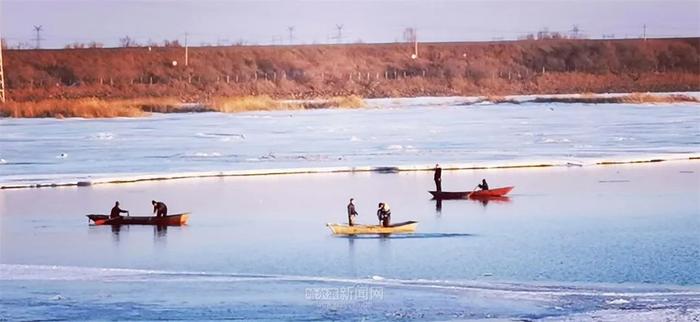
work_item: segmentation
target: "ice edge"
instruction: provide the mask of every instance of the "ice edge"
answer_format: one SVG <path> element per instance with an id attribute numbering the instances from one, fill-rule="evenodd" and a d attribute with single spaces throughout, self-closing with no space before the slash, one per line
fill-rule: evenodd
<path id="1" fill-rule="evenodd" d="M 80 186 L 88 186 L 106 184 L 133 183 L 147 181 L 158 181 L 182 179 L 248 176 L 279 175 L 327 173 L 351 173 L 362 172 L 393 173 L 415 171 L 431 171 L 435 168 L 433 164 L 428 165 L 371 166 L 323 167 L 240 170 L 189 172 L 131 175 L 97 178 L 90 180 L 68 179 L 70 180 L 42 183 L 23 182 L 15 183 L 0 183 L 0 190 L 10 189 Z M 650 156 L 642 158 L 612 158 L 583 162 L 561 161 L 553 161 L 507 162 L 496 164 L 479 164 L 475 163 L 453 164 L 442 164 L 443 170 L 476 170 L 499 169 L 518 169 L 552 167 L 567 167 L 574 166 L 578 167 L 652 163 L 672 161 L 700 160 L 700 154 L 693 153 L 681 156 L 677 155 L 668 155 Z"/>

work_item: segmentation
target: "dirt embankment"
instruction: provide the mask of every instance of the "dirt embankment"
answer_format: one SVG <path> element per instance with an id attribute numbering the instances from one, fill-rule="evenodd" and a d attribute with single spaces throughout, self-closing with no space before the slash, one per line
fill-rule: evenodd
<path id="1" fill-rule="evenodd" d="M 185 102 L 211 102 L 221 97 L 265 95 L 274 98 L 313 98 L 357 95 L 363 97 L 428 96 L 453 95 L 503 95 L 514 94 L 685 91 L 700 91 L 700 38 L 679 39 L 623 40 L 554 40 L 478 43 L 420 43 L 418 58 L 412 59 L 412 46 L 407 44 L 366 44 L 344 45 L 189 47 L 189 61 L 185 67 L 184 47 L 155 47 L 42 50 L 5 50 L 4 55 L 8 97 L 15 102 L 81 98 L 124 99 L 166 97 Z"/>

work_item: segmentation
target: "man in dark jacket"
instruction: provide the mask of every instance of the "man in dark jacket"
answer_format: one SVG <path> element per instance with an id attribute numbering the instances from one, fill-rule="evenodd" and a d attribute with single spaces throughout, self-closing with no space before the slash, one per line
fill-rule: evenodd
<path id="1" fill-rule="evenodd" d="M 157 202 L 154 200 L 152 200 L 152 204 L 154 207 L 154 215 L 155 213 L 157 217 L 166 216 L 167 216 L 167 206 L 162 202 Z"/>
<path id="2" fill-rule="evenodd" d="M 377 215 L 380 225 L 384 227 L 388 227 L 390 226 L 390 222 L 391 212 L 389 206 L 385 203 L 379 203 L 377 213 Z"/>
<path id="3" fill-rule="evenodd" d="M 354 224 L 354 216 L 355 218 L 358 214 L 356 211 L 355 206 L 353 203 L 354 198 L 350 198 L 350 201 L 347 207 L 348 216 L 348 220 L 349 226 L 353 226 Z"/>
<path id="4" fill-rule="evenodd" d="M 120 217 L 120 214 L 123 213 L 130 213 L 126 210 L 122 210 L 119 206 L 121 204 L 117 201 L 116 200 L 115 205 L 111 210 L 110 215 L 110 219 Z"/>
<path id="5" fill-rule="evenodd" d="M 442 190 L 441 185 L 441 174 L 442 170 L 438 164 L 435 165 L 434 179 L 436 187 L 436 191 L 440 192 Z"/>

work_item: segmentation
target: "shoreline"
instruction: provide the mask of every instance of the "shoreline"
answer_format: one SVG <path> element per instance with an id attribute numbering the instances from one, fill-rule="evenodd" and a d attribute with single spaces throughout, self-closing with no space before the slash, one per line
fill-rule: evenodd
<path id="1" fill-rule="evenodd" d="M 5 182 L 0 184 L 0 190 L 42 188 L 73 187 L 86 187 L 98 185 L 136 183 L 140 182 L 211 178 L 262 176 L 335 173 L 389 173 L 433 171 L 434 165 L 399 165 L 395 166 L 363 166 L 300 168 L 260 169 L 190 172 L 155 174 L 125 174 L 124 176 L 112 177 L 107 176 L 90 180 L 68 179 L 61 181 L 46 183 L 32 183 L 28 182 L 12 183 Z M 448 171 L 483 170 L 516 169 L 577 167 L 586 167 L 643 164 L 669 162 L 695 161 L 700 160 L 700 153 L 691 153 L 683 157 L 676 155 L 659 155 L 642 158 L 611 158 L 586 162 L 572 162 L 568 161 L 554 162 L 517 162 L 492 165 L 479 165 L 474 163 L 454 164 L 443 164 L 442 169 Z"/>
<path id="2" fill-rule="evenodd" d="M 449 103 L 459 106 L 467 106 L 487 104 L 547 104 L 551 103 L 566 104 L 690 104 L 700 104 L 700 92 L 693 91 L 683 92 L 648 92 L 600 93 L 482 95 L 470 96 L 412 96 L 390 97 L 361 97 L 356 95 L 299 99 L 274 98 L 266 95 L 248 96 L 217 97 L 210 101 L 186 102 L 170 97 L 146 97 L 113 100 L 93 97 L 62 99 L 49 99 L 0 103 L 0 118 L 23 119 L 46 118 L 71 118 L 100 119 L 150 117 L 154 113 L 168 114 L 173 113 L 205 113 L 209 112 L 228 113 L 236 113 L 270 111 L 296 111 L 303 110 L 379 108 L 386 107 L 381 102 L 390 100 L 395 101 L 413 99 L 455 100 Z"/>

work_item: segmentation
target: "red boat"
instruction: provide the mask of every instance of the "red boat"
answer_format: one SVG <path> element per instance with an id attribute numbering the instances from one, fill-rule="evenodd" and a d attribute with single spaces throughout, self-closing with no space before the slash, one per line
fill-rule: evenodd
<path id="1" fill-rule="evenodd" d="M 455 192 L 443 191 L 429 191 L 433 196 L 434 199 L 467 199 L 471 198 L 474 199 L 495 198 L 502 197 L 508 194 L 514 187 L 512 186 L 499 188 L 486 190 L 468 191 L 459 191 Z"/>
<path id="2" fill-rule="evenodd" d="M 169 226 L 179 226 L 187 224 L 189 213 L 184 213 L 180 214 L 170 215 L 164 217 L 146 216 L 122 216 L 110 219 L 108 215 L 95 214 L 87 215 L 88 218 L 96 225 L 146 225 Z"/>

